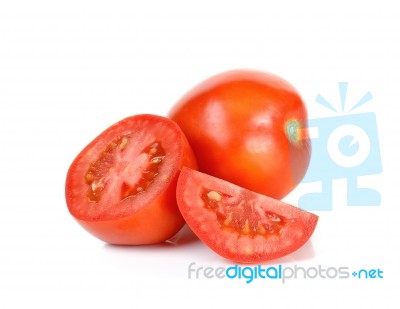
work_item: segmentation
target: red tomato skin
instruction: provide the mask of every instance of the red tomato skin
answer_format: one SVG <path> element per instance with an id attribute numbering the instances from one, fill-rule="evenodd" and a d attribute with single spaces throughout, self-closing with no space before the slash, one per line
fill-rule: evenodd
<path id="1" fill-rule="evenodd" d="M 231 182 L 253 191 L 279 199 L 285 196 L 301 181 L 309 164 L 311 148 L 306 129 L 307 112 L 304 104 L 299 94 L 289 83 L 277 76 L 263 72 L 248 70 L 235 70 L 223 73 L 210 78 L 196 86 L 178 101 L 169 113 L 169 117 L 179 124 L 189 141 L 198 161 L 200 171 Z M 288 134 L 288 123 L 295 124 L 296 134 L 290 138 Z"/>
<path id="2" fill-rule="evenodd" d="M 177 176 L 164 192 L 164 193 L 148 205 L 133 215 L 113 220 L 97 221 L 86 221 L 75 218 L 76 221 L 86 230 L 94 236 L 102 240 L 107 243 L 117 245 L 138 245 L 160 243 L 174 236 L 183 226 L 185 222 L 181 215 L 177 212 L 177 208 L 175 196 L 175 191 Z"/>
<path id="3" fill-rule="evenodd" d="M 179 174 L 182 167 L 190 167 L 194 169 L 198 168 L 196 159 L 188 142 L 178 125 L 174 122 L 175 130 L 180 131 L 180 140 L 176 142 L 181 144 L 180 160 L 175 174 L 169 183 L 166 183 L 165 188 L 162 193 L 155 197 L 145 206 L 130 215 L 116 218 L 103 220 L 98 218 L 92 220 L 87 218 L 82 219 L 74 215 L 73 207 L 85 207 L 85 203 L 83 200 L 81 205 L 74 205 L 72 202 L 71 193 L 74 189 L 73 182 L 74 172 L 77 168 L 80 157 L 85 155 L 102 137 L 105 132 L 118 125 L 117 123 L 102 133 L 83 149 L 71 165 L 68 171 L 65 190 L 67 205 L 70 212 L 73 217 L 84 229 L 97 238 L 109 244 L 122 245 L 138 245 L 159 243 L 169 239 L 179 231 L 183 226 L 185 222 L 178 208 L 176 200 L 176 185 Z M 152 115 L 136 115 L 131 117 L 141 117 L 157 118 L 161 121 L 171 121 L 163 117 Z M 129 117 L 119 122 L 119 123 L 131 118 Z"/>

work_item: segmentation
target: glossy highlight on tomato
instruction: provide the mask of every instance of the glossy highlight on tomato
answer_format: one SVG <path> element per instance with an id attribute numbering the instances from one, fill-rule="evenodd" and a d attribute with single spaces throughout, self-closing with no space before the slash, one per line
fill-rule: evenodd
<path id="1" fill-rule="evenodd" d="M 307 129 L 307 113 L 305 105 L 295 88 L 282 78 L 271 74 L 252 70 L 234 70 L 219 74 L 208 79 L 193 88 L 176 103 L 169 113 L 169 117 L 180 125 L 192 147 L 198 161 L 200 171 L 231 182 L 253 191 L 280 199 L 289 193 L 301 180 L 305 174 L 309 163 L 311 149 Z"/>
<path id="2" fill-rule="evenodd" d="M 153 115 L 136 115 L 122 120 L 108 128 L 83 149 L 70 166 L 66 181 L 66 200 L 69 211 L 79 224 L 96 237 L 108 243 L 114 244 L 133 245 L 157 243 L 167 240 L 180 230 L 185 223 L 178 209 L 175 196 L 176 184 L 182 166 L 197 168 L 197 163 L 190 147 L 183 133 L 176 123 L 166 118 Z"/>
<path id="3" fill-rule="evenodd" d="M 258 263 L 282 257 L 295 251 L 304 245 L 309 239 L 314 231 L 318 221 L 318 216 L 277 200 L 248 190 L 218 178 L 187 168 L 183 168 L 178 180 L 177 189 L 177 199 L 179 208 L 185 220 L 192 230 L 204 243 L 221 256 L 233 261 L 241 263 Z"/>

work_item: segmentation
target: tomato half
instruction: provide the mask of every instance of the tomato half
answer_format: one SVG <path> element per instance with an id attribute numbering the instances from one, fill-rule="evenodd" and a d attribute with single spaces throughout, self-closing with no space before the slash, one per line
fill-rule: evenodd
<path id="1" fill-rule="evenodd" d="M 178 209 L 175 196 L 176 184 L 180 170 L 184 166 L 197 168 L 196 160 L 186 139 L 177 124 L 167 118 L 151 115 L 137 115 L 120 121 L 107 129 L 86 146 L 73 162 L 68 171 L 66 182 L 66 200 L 69 211 L 79 224 L 92 234 L 107 243 L 128 245 L 147 244 L 165 241 L 174 235 L 185 223 Z"/>
<path id="2" fill-rule="evenodd" d="M 311 236 L 317 224 L 318 216 L 277 200 L 248 190 L 228 182 L 188 168 L 183 168 L 179 178 L 177 186 L 177 199 L 180 210 L 187 223 L 196 235 L 207 245 L 218 254 L 228 259 L 242 263 L 257 263 L 281 257 L 291 253 L 303 246 Z"/>
<path id="3" fill-rule="evenodd" d="M 200 171 L 226 180 L 256 192 L 276 198 L 281 198 L 288 194 L 301 180 L 305 174 L 309 163 L 311 149 L 306 128 L 307 114 L 305 106 L 298 92 L 286 81 L 281 78 L 271 74 L 249 70 L 234 70 L 217 75 L 201 83 L 195 87 L 175 104 L 168 116 L 179 124 L 189 141 L 197 158 Z"/>

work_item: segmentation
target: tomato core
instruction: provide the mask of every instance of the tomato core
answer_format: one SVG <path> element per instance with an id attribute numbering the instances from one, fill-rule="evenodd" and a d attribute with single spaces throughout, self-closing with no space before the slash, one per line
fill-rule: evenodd
<path id="1" fill-rule="evenodd" d="M 117 157 L 123 157 L 123 153 L 128 146 L 131 138 L 132 138 L 131 133 L 123 136 L 118 137 L 106 146 L 104 150 L 97 159 L 97 160 L 91 163 L 85 175 L 85 181 L 88 186 L 87 195 L 90 202 L 99 202 L 101 198 L 101 193 L 108 183 L 112 169 L 123 170 L 129 166 L 129 157 L 116 167 Z M 121 185 L 120 200 L 133 196 L 145 191 L 151 184 L 156 176 L 158 175 L 160 166 L 165 158 L 166 153 L 160 141 L 154 141 L 142 150 L 141 153 L 147 155 L 147 164 L 142 171 L 141 175 L 137 182 L 132 185 L 124 181 Z"/>
<path id="2" fill-rule="evenodd" d="M 160 142 L 156 141 L 144 149 L 142 153 L 146 153 L 148 156 L 148 164 L 142 173 L 141 177 L 137 183 L 133 186 L 132 186 L 125 182 L 122 184 L 121 191 L 121 200 L 127 197 L 134 196 L 140 193 L 145 191 L 150 186 L 154 179 L 159 173 L 159 169 L 164 159 L 166 154 Z"/>
<path id="3" fill-rule="evenodd" d="M 219 225 L 222 229 L 227 229 L 234 232 L 239 236 L 248 236 L 252 238 L 259 236 L 268 237 L 274 234 L 279 234 L 283 227 L 284 227 L 294 221 L 286 218 L 273 212 L 264 210 L 257 205 L 257 199 L 250 199 L 246 201 L 244 199 L 240 199 L 212 190 L 204 189 L 202 195 L 202 199 L 206 208 L 214 212 Z"/>

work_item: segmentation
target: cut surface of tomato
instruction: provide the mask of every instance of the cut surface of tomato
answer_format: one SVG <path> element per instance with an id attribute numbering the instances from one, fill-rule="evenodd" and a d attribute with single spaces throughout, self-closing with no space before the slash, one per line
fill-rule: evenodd
<path id="1" fill-rule="evenodd" d="M 253 192 L 223 180 L 185 167 L 178 178 L 177 193 L 178 205 L 185 220 L 196 235 L 207 245 L 218 254 L 228 259 L 242 263 L 256 263 L 274 259 L 290 254 L 305 244 L 311 236 L 317 224 L 318 216 L 295 207 L 278 200 Z"/>
<path id="2" fill-rule="evenodd" d="M 184 224 L 176 204 L 175 191 L 177 177 L 182 166 L 190 166 L 196 169 L 196 161 L 188 143 L 180 128 L 172 121 L 163 117 L 151 115 L 137 115 L 125 119 L 113 125 L 98 136 L 80 153 L 71 165 L 67 175 L 66 186 L 66 201 L 70 212 L 81 225 L 97 237 L 107 242 L 117 244 L 143 244 L 163 241 L 174 235 Z"/>

